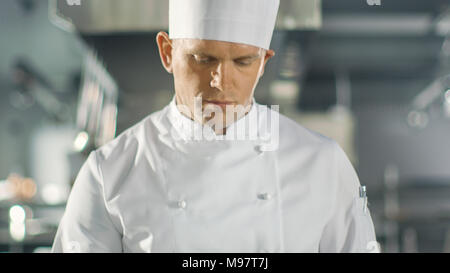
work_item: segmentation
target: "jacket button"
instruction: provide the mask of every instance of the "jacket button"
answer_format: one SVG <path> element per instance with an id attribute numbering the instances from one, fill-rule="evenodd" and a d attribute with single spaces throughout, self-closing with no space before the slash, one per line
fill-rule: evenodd
<path id="1" fill-rule="evenodd" d="M 270 200 L 272 197 L 270 193 L 260 193 L 259 195 L 258 193 L 258 198 L 262 200 Z"/>
<path id="2" fill-rule="evenodd" d="M 262 145 L 257 145 L 259 146 L 255 146 L 255 148 L 254 148 L 257 153 L 261 155 L 264 151 Z"/>
<path id="3" fill-rule="evenodd" d="M 179 201 L 177 203 L 178 208 L 184 209 L 185 207 L 186 209 L 186 205 L 187 205 L 185 201 L 183 200 Z"/>

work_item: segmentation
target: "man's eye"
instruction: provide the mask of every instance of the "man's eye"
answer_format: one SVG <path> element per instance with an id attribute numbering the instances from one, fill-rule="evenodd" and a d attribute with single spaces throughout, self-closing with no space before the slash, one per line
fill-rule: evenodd
<path id="1" fill-rule="evenodd" d="M 251 64 L 253 62 L 249 61 L 234 61 L 240 66 L 247 66 Z"/>

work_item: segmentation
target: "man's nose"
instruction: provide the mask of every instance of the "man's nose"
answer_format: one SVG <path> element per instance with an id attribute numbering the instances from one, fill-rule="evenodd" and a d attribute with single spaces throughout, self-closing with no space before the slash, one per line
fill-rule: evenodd
<path id="1" fill-rule="evenodd" d="M 228 64 L 224 62 L 220 62 L 217 66 L 211 73 L 212 78 L 211 83 L 211 87 L 217 88 L 221 91 L 223 91 L 227 90 L 231 87 L 232 79 L 232 67 Z"/>

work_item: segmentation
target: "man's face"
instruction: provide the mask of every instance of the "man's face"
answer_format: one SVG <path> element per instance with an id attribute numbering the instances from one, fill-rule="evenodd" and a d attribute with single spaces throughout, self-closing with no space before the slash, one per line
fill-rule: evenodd
<path id="1" fill-rule="evenodd" d="M 211 40 L 189 39 L 175 39 L 171 41 L 172 47 L 170 68 L 173 73 L 177 104 L 186 106 L 190 110 L 191 118 L 203 123 L 207 122 L 212 118 L 220 118 L 215 114 L 211 114 L 210 109 L 221 111 L 224 128 L 250 110 L 254 91 L 260 77 L 264 71 L 264 67 L 268 59 L 273 56 L 273 51 L 269 51 L 253 46 L 235 43 Z M 226 112 L 230 106 L 241 106 L 245 111 L 240 115 L 231 115 L 227 117 Z M 203 116 L 199 119 L 193 116 L 196 97 L 199 106 L 201 102 Z"/>

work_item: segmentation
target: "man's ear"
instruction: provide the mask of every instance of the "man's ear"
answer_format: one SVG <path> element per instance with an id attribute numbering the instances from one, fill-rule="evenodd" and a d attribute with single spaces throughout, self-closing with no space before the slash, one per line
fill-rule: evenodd
<path id="1" fill-rule="evenodd" d="M 260 78 L 264 73 L 264 71 L 267 61 L 274 56 L 275 56 L 275 51 L 273 50 L 265 50 L 266 53 L 264 57 L 264 62 L 262 68 L 262 72 L 261 70 Z"/>
<path id="2" fill-rule="evenodd" d="M 172 68 L 173 60 L 172 54 L 173 50 L 173 45 L 172 41 L 169 37 L 169 35 L 165 32 L 161 31 L 156 35 L 156 40 L 162 64 L 168 73 L 173 73 L 173 66 Z"/>

